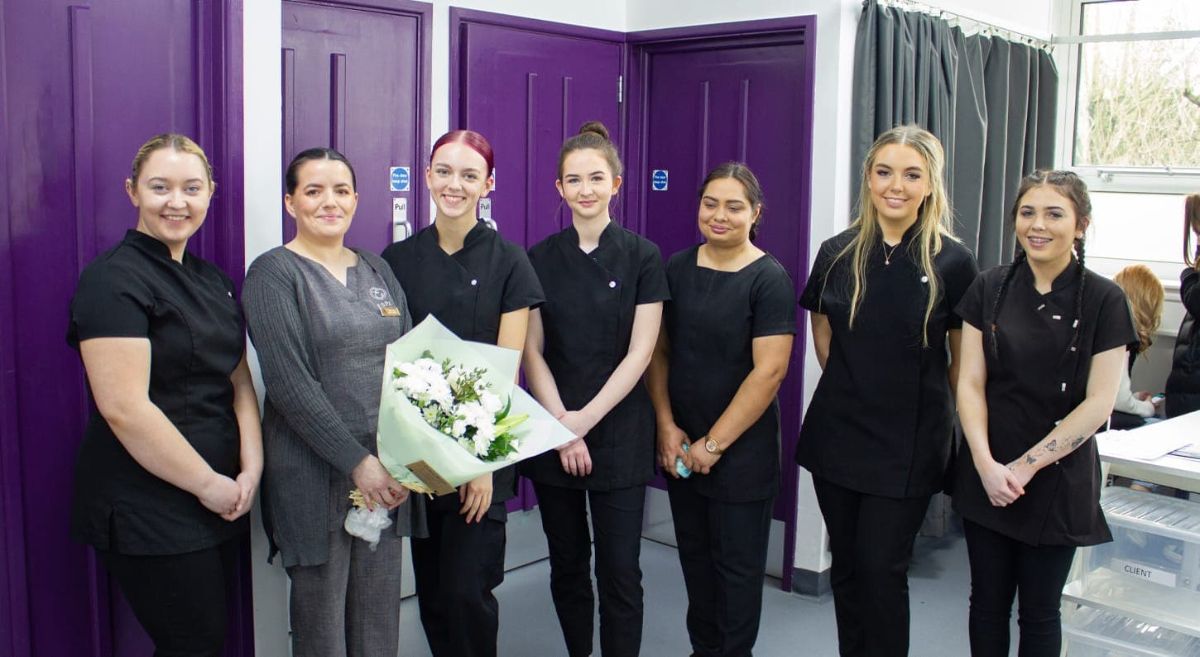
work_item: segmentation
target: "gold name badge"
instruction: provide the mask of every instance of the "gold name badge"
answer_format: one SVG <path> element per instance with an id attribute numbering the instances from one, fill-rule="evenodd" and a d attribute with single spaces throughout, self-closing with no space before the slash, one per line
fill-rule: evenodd
<path id="1" fill-rule="evenodd" d="M 395 306 L 387 305 L 389 306 L 380 306 L 380 311 L 382 316 L 387 317 L 401 317 L 401 312 L 399 308 Z"/>

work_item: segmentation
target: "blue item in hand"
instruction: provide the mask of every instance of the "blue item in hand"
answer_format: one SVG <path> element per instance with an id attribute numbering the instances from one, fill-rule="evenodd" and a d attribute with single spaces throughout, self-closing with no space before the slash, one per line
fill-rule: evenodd
<path id="1" fill-rule="evenodd" d="M 680 477 L 687 478 L 693 473 L 684 463 L 681 457 L 677 457 L 675 467 L 676 471 Z M 682 444 L 682 448 L 684 452 L 689 452 L 689 443 L 685 440 Z"/>

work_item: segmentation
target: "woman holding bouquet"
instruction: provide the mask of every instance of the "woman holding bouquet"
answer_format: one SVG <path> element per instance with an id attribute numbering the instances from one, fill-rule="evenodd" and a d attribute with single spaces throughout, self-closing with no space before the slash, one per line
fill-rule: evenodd
<path id="1" fill-rule="evenodd" d="M 943 149 L 934 135 L 916 126 L 899 126 L 880 135 L 864 159 L 858 204 L 860 214 L 847 230 L 822 244 L 799 304 L 810 311 L 815 354 L 824 370 L 801 429 L 796 461 L 812 473 L 816 495 L 830 536 L 833 590 L 841 656 L 907 655 L 909 645 L 909 608 L 907 574 L 913 543 L 933 493 L 941 489 L 950 457 L 953 426 L 951 391 L 957 373 L 960 324 L 953 310 L 978 271 L 971 253 L 951 235 L 951 213 L 943 181 Z"/>
<path id="2" fill-rule="evenodd" d="M 524 347 L 530 309 L 543 301 L 542 289 L 524 251 L 478 219 L 478 202 L 492 190 L 494 165 L 491 146 L 483 136 L 470 130 L 456 130 L 441 136 L 434 145 L 425 178 L 437 211 L 433 224 L 408 239 L 389 246 L 382 255 L 407 292 L 413 319 L 416 324 L 431 314 L 461 339 L 489 343 L 519 351 Z M 421 618 L 434 657 L 485 657 L 497 654 L 498 604 L 492 592 L 503 580 L 506 504 L 516 493 L 515 469 L 509 466 L 460 486 L 457 496 L 447 495 L 428 502 L 428 537 L 413 540 L 413 559 Z"/>
<path id="3" fill-rule="evenodd" d="M 236 546 L 249 527 L 246 520 L 262 470 L 262 450 L 257 402 L 246 360 L 241 314 L 230 278 L 213 265 L 187 252 L 187 243 L 204 222 L 215 185 L 206 155 L 190 138 L 167 133 L 150 139 L 137 151 L 125 189 L 138 214 L 137 227 L 83 270 L 71 305 L 67 342 L 79 350 L 95 404 L 77 458 L 71 514 L 71 536 L 92 546 L 155 644 L 155 655 L 223 655 L 226 617 L 226 584 L 236 578 Z"/>
<path id="4" fill-rule="evenodd" d="M 290 615 L 293 655 L 299 657 L 360 656 L 395 657 L 398 649 L 402 536 L 423 533 L 423 505 L 407 501 L 408 493 L 387 472 L 376 456 L 376 430 L 386 347 L 412 327 L 403 291 L 386 264 L 372 253 L 346 247 L 343 241 L 355 213 L 358 198 L 353 168 L 342 154 L 329 148 L 314 148 L 299 153 L 287 167 L 284 204 L 298 227 L 295 239 L 258 257 L 247 272 L 244 294 L 250 334 L 257 349 L 266 390 L 264 428 L 266 463 L 263 492 L 264 521 L 273 556 L 279 552 L 291 581 Z M 357 488 L 369 504 L 395 509 L 393 529 L 385 531 L 375 549 L 348 534 L 342 526 L 351 505 L 348 494 Z"/>
<path id="5" fill-rule="evenodd" d="M 659 465 L 666 474 L 677 542 L 688 598 L 687 626 L 694 656 L 749 657 L 758 634 L 772 506 L 779 487 L 779 407 L 776 394 L 788 368 L 795 329 L 795 293 L 790 277 L 778 261 L 753 244 L 763 212 L 763 195 L 758 180 L 746 165 L 731 161 L 711 171 L 701 187 L 698 225 L 705 242 L 672 255 L 666 267 L 671 297 L 649 371 L 649 390 L 657 417 Z M 679 459 L 692 471 L 689 478 L 680 478 L 675 466 Z"/>
<path id="6" fill-rule="evenodd" d="M 643 608 L 639 561 L 645 485 L 654 475 L 654 422 L 651 404 L 641 379 L 650 360 L 659 331 L 663 301 L 669 297 L 661 257 L 656 245 L 611 221 L 608 205 L 621 184 L 622 164 L 603 124 L 590 121 L 561 147 L 556 187 L 572 213 L 572 226 L 534 246 L 528 254 L 546 292 L 546 302 L 531 313 L 524 363 L 529 385 L 538 401 L 578 437 L 570 443 L 526 462 L 521 471 L 533 481 L 550 552 L 551 592 L 570 657 L 592 655 L 594 602 L 590 570 L 592 535 L 595 540 L 601 652 L 606 657 L 637 656 L 640 650 Z M 588 528 L 588 507 L 592 512 L 592 534 Z"/>

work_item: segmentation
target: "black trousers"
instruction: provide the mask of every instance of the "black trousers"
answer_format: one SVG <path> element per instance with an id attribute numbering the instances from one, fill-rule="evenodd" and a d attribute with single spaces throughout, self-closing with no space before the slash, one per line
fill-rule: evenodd
<path id="1" fill-rule="evenodd" d="M 907 575 L 915 538 L 928 507 L 930 496 L 915 498 L 890 498 L 864 494 L 814 476 L 814 488 L 829 535 L 832 556 L 831 579 L 838 630 L 839 652 L 843 657 L 886 657 L 907 655 L 909 647 L 909 598 Z"/>
<path id="2" fill-rule="evenodd" d="M 223 654 L 226 632 L 226 584 L 238 575 L 235 571 L 238 539 L 233 539 L 215 547 L 178 555 L 136 556 L 97 551 L 104 565 L 127 600 L 135 616 L 154 642 L 156 657 L 219 657 Z"/>
<path id="3" fill-rule="evenodd" d="M 1018 596 L 1020 638 L 1018 652 L 1019 657 L 1057 657 L 1061 651 L 1061 595 L 1076 551 L 1074 546 L 1030 546 L 965 519 L 964 528 L 968 550 L 971 578 L 969 633 L 972 657 L 1005 657 L 1009 654 L 1010 636 L 1010 616 L 1014 597 Z"/>
<path id="4" fill-rule="evenodd" d="M 497 653 L 498 603 L 492 592 L 504 579 L 505 523 L 487 516 L 481 522 L 467 524 L 459 513 L 461 503 L 456 493 L 436 498 L 426 505 L 429 538 L 412 539 L 414 578 L 421 620 L 433 657 L 495 657 Z"/>
<path id="5" fill-rule="evenodd" d="M 669 478 L 667 483 L 679 555 L 688 598 L 687 626 L 694 657 L 751 657 L 760 624 L 765 568 L 773 499 L 741 503 L 725 502 L 696 494 L 692 480 Z"/>
<path id="6" fill-rule="evenodd" d="M 549 548 L 551 593 L 570 657 L 586 657 L 593 652 L 593 620 L 595 607 L 591 578 L 592 537 L 588 525 L 588 507 L 590 503 L 596 557 L 595 572 L 599 601 L 601 655 L 605 657 L 636 657 L 640 651 L 643 622 L 643 602 L 642 575 L 639 564 L 641 534 L 645 496 L 645 485 L 609 491 L 590 491 L 534 483 Z"/>

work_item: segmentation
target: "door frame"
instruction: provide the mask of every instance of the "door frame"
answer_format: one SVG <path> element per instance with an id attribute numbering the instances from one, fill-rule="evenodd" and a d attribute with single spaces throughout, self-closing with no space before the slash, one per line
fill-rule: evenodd
<path id="1" fill-rule="evenodd" d="M 2 345 L 12 345 L 15 333 L 11 225 L 9 206 L 7 202 L 0 204 L 0 529 L 0 590 L 8 593 L 4 604 L 0 608 L 8 608 L 8 613 L 0 613 L 0 637 L 7 638 L 0 646 L 0 651 L 19 657 L 30 657 L 30 635 L 24 539 L 20 528 L 24 528 L 23 497 L 21 493 L 20 448 L 17 442 L 18 414 L 15 352 Z M 8 169 L 8 125 L 0 125 L 0 179 L 5 199 L 12 199 Z M 7 54 L 5 30 L 0 29 L 0 108 L 7 107 Z M 5 1 L 0 0 L 0 25 L 5 25 Z"/>
<path id="2" fill-rule="evenodd" d="M 335 9 L 352 9 L 378 13 L 386 13 L 415 19 L 419 28 L 416 30 L 418 61 L 416 69 L 418 93 L 420 97 L 416 104 L 417 148 L 408 195 L 414 232 L 427 223 L 429 198 L 422 173 L 428 164 L 426 148 L 431 138 L 431 53 L 433 18 L 433 3 L 414 0 L 281 0 L 285 4 L 317 5 Z M 283 162 L 287 161 L 296 154 L 295 140 L 285 129 L 295 122 L 289 120 L 286 92 L 289 86 L 285 80 L 280 80 L 284 97 L 280 99 L 283 105 L 281 118 Z M 281 66 L 281 72 L 286 76 L 286 66 Z M 281 181 L 280 194 L 284 192 Z"/>
<path id="3" fill-rule="evenodd" d="M 812 168 L 812 131 L 815 94 L 816 15 L 801 16 L 632 32 L 626 35 L 629 51 L 626 115 L 637 113 L 627 120 L 624 148 L 628 170 L 647 173 L 649 111 L 647 106 L 650 57 L 655 54 L 707 49 L 712 42 L 719 41 L 726 45 L 743 43 L 747 46 L 778 45 L 800 42 L 806 46 L 806 52 L 801 71 L 801 85 L 807 92 L 807 98 L 802 101 L 798 119 L 805 127 L 798 149 Z M 783 436 L 781 440 L 781 489 L 777 504 L 783 505 L 785 530 L 781 589 L 792 591 L 795 559 L 798 503 L 798 467 L 794 463 L 796 436 Z M 807 268 L 811 225 L 812 175 L 802 179 L 801 202 L 798 214 L 802 222 L 801 237 L 794 246 L 801 268 Z M 623 188 L 627 191 L 626 200 L 636 211 L 638 233 L 644 233 L 647 212 L 648 186 L 645 175 L 626 177 Z M 801 315 L 798 322 L 789 375 L 798 379 L 796 387 L 801 396 L 795 402 L 803 420 L 804 357 L 807 351 L 807 336 Z M 809 272 L 801 271 L 803 278 L 795 282 L 802 290 Z"/>

